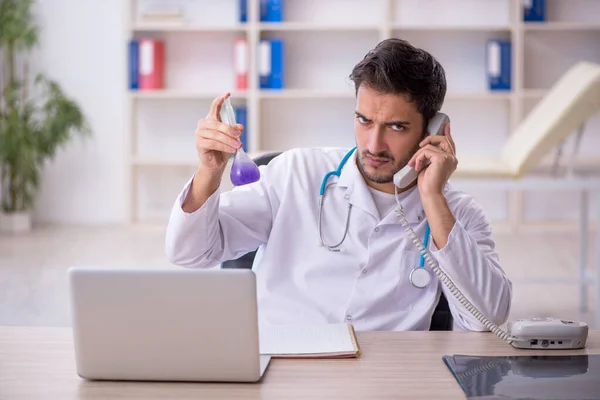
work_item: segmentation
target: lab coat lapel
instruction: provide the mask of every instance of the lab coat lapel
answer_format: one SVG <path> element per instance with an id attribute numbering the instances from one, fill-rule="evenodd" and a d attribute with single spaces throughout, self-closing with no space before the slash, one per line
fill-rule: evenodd
<path id="1" fill-rule="evenodd" d="M 356 207 L 372 215 L 374 218 L 379 219 L 379 215 L 374 201 L 367 185 L 356 163 L 356 150 L 348 160 L 343 168 L 337 186 L 346 188 L 345 196 L 349 200 L 353 207 Z"/>
<path id="2" fill-rule="evenodd" d="M 404 214 L 407 220 L 411 225 L 419 223 L 425 219 L 425 215 L 420 198 L 419 192 L 417 187 L 413 187 L 410 191 L 407 196 L 401 196 L 401 202 Z M 391 224 L 401 224 L 400 220 L 397 216 L 395 210 L 399 208 L 397 205 L 393 212 L 390 213 L 383 218 L 381 222 L 382 225 Z"/>

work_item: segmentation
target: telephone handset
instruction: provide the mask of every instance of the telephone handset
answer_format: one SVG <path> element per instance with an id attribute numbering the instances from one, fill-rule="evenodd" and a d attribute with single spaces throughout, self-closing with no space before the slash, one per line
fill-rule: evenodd
<path id="1" fill-rule="evenodd" d="M 417 178 L 418 174 L 416 170 L 412 167 L 407 165 L 394 175 L 393 180 L 396 186 L 402 189 L 410 185 Z M 445 125 L 451 121 L 446 114 L 438 112 L 429 122 L 427 131 L 429 135 L 443 135 Z M 424 164 L 425 167 L 429 162 L 428 160 Z"/>
<path id="2" fill-rule="evenodd" d="M 399 206 L 395 213 L 404 226 L 411 240 L 423 255 L 428 264 L 439 279 L 472 315 L 492 332 L 515 347 L 525 349 L 579 349 L 585 347 L 588 334 L 588 325 L 584 322 L 550 318 L 539 318 L 523 319 L 508 322 L 508 332 L 504 331 L 480 312 L 461 292 L 447 274 L 440 269 L 437 262 L 432 256 L 412 229 L 403 212 L 403 207 L 398 198 L 398 189 L 407 187 L 417 178 L 418 174 L 413 167 L 407 165 L 393 176 L 395 187 L 396 200 Z M 428 134 L 433 135 L 443 135 L 445 124 L 450 121 L 448 115 L 438 112 L 432 119 L 428 125 Z"/>

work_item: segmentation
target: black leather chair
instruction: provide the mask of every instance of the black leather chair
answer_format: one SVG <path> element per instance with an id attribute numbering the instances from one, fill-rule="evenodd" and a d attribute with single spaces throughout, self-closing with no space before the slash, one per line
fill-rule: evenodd
<path id="1" fill-rule="evenodd" d="M 453 330 L 453 318 L 445 295 L 442 293 L 439 300 L 431 320 L 430 331 L 449 331 Z M 222 268 L 240 268 L 251 269 L 252 267 L 256 251 L 252 251 L 234 260 L 229 260 L 222 263 Z M 274 158 L 280 154 L 279 152 L 273 152 L 256 157 L 254 160 L 257 165 L 266 165 Z"/>

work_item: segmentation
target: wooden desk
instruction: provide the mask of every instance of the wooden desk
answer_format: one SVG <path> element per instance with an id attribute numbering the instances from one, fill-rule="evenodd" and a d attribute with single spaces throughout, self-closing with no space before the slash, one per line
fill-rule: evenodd
<path id="1" fill-rule="evenodd" d="M 93 399 L 164 399 L 168 398 L 187 399 L 232 399 L 236 398 L 253 399 L 389 399 L 393 398 L 422 399 L 465 399 L 463 392 L 441 359 L 446 354 L 508 355 L 527 354 L 600 354 L 600 331 L 590 331 L 587 348 L 575 351 L 528 351 L 515 349 L 490 333 L 460 332 L 379 332 L 357 333 L 363 352 L 361 358 L 342 360 L 293 360 L 273 359 L 261 383 L 254 384 L 155 383 L 151 382 L 88 382 L 76 375 L 71 332 L 69 328 L 0 327 L 0 399 L 42 399 L 46 400 Z"/>

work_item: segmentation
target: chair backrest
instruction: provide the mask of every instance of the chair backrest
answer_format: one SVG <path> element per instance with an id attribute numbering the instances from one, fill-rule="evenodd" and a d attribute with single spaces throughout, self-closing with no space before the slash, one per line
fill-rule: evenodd
<path id="1" fill-rule="evenodd" d="M 443 293 L 442 293 L 434 312 L 430 326 L 430 330 L 435 331 L 447 331 L 453 329 L 453 318 L 446 298 Z M 252 269 L 253 264 L 256 253 L 256 251 L 252 251 L 238 258 L 239 259 L 225 261 L 221 264 L 222 268 L 241 268 Z M 254 162 L 258 165 L 266 165 L 274 158 L 280 154 L 279 152 L 272 152 L 254 158 Z"/>
<path id="2" fill-rule="evenodd" d="M 256 157 L 252 160 L 259 166 L 264 165 L 267 165 L 272 159 L 281 154 L 281 152 L 273 152 L 269 153 L 266 153 Z"/>
<path id="3" fill-rule="evenodd" d="M 443 292 L 440 294 L 440 298 L 436 307 L 433 314 L 430 326 L 430 331 L 452 331 L 454 322 L 452 314 L 446 297 Z"/>
<path id="4" fill-rule="evenodd" d="M 600 65 L 595 63 L 583 61 L 574 65 L 556 82 L 511 135 L 503 151 L 502 159 L 510 168 L 514 176 L 518 177 L 538 165 L 549 152 L 585 123 L 591 117 L 600 110 Z"/>

